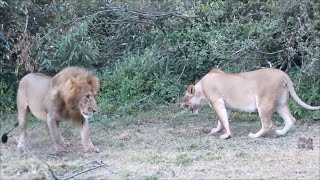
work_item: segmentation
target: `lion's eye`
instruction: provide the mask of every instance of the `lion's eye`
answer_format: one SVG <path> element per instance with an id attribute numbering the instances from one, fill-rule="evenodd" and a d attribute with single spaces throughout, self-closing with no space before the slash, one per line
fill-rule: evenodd
<path id="1" fill-rule="evenodd" d="M 90 95 L 86 95 L 86 98 L 89 99 L 90 99 Z"/>

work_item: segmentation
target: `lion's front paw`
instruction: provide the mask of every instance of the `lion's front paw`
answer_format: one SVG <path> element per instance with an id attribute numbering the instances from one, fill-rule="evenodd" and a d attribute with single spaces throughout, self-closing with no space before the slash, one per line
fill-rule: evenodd
<path id="1" fill-rule="evenodd" d="M 91 152 L 98 153 L 101 151 L 99 149 L 93 146 L 91 146 L 86 148 L 85 147 L 85 152 L 88 153 L 93 153 Z"/>

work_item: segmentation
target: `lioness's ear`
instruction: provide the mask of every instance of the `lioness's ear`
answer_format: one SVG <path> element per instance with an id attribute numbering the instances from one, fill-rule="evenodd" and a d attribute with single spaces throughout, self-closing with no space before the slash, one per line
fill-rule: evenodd
<path id="1" fill-rule="evenodd" d="M 194 94 L 195 92 L 195 87 L 193 85 L 189 85 L 187 88 L 187 92 L 190 94 Z"/>

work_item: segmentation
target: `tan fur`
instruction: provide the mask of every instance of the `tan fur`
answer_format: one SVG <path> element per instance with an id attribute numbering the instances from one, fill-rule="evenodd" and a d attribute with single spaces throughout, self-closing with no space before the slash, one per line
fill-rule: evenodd
<path id="1" fill-rule="evenodd" d="M 253 138 L 259 137 L 265 135 L 272 127 L 272 123 L 271 119 L 274 112 L 277 112 L 285 122 L 284 128 L 275 132 L 279 135 L 284 135 L 293 126 L 295 119 L 291 114 L 288 103 L 289 93 L 298 104 L 307 109 L 314 110 L 319 110 L 320 106 L 315 107 L 305 104 L 297 95 L 293 87 L 293 83 L 287 74 L 280 70 L 269 68 L 262 69 L 243 73 L 230 74 L 224 73 L 220 70 L 212 70 L 199 81 L 195 86 L 189 85 L 182 100 L 183 101 L 182 105 L 185 107 L 192 107 L 193 113 L 197 115 L 201 100 L 207 100 L 219 119 L 217 127 L 212 129 L 211 133 L 215 133 L 223 129 L 224 129 L 224 134 L 220 137 L 224 139 L 231 136 L 228 119 L 228 109 L 235 109 L 250 112 L 258 111 L 262 126 L 261 130 L 255 134 L 251 133 L 248 135 Z"/>
<path id="2" fill-rule="evenodd" d="M 99 91 L 100 86 L 98 78 L 83 68 L 75 67 L 67 67 L 53 77 L 32 73 L 28 74 L 21 79 L 18 90 L 17 97 L 18 116 L 21 133 L 18 146 L 20 148 L 25 146 L 26 128 L 27 114 L 28 116 L 29 110 L 38 119 L 46 121 L 56 150 L 61 151 L 65 151 L 67 147 L 67 143 L 63 139 L 59 130 L 59 124 L 61 121 L 70 119 L 80 124 L 81 124 L 81 133 L 83 146 L 86 152 L 91 151 L 97 152 L 100 150 L 94 147 L 90 139 L 88 119 L 97 111 L 96 96 Z"/>

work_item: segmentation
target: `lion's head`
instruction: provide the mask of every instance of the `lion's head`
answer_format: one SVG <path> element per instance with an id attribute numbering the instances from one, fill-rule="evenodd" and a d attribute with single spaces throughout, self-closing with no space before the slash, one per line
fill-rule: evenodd
<path id="1" fill-rule="evenodd" d="M 57 90 L 62 101 L 66 109 L 70 112 L 68 116 L 75 117 L 80 114 L 86 119 L 91 117 L 97 110 L 96 97 L 99 91 L 100 86 L 98 78 L 88 71 L 84 69 L 77 67 L 68 67 L 63 70 L 53 77 L 51 84 L 52 88 Z"/>

